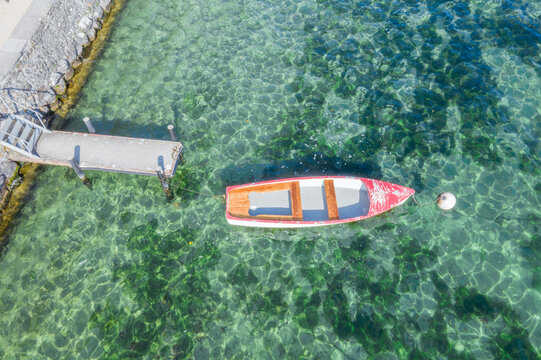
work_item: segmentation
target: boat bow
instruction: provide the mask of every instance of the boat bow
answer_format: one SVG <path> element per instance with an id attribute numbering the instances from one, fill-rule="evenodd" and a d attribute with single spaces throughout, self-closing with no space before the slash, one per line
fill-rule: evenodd
<path id="1" fill-rule="evenodd" d="M 402 186 L 378 180 L 367 179 L 363 179 L 369 195 L 370 201 L 370 208 L 368 217 L 374 216 L 400 205 L 406 201 L 409 197 L 415 193 L 415 190 Z"/>

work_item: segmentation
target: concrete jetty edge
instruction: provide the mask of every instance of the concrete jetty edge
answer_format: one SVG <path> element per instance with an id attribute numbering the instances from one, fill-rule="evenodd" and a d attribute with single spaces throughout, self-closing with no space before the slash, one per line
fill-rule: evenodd
<path id="1" fill-rule="evenodd" d="M 123 7 L 125 0 L 98 0 L 87 2 L 79 0 L 47 0 L 53 2 L 48 11 L 40 20 L 40 25 L 36 31 L 51 31 L 51 40 L 60 36 L 68 38 L 64 43 L 67 47 L 66 53 L 72 49 L 72 44 L 80 44 L 80 33 L 82 18 L 90 19 L 88 11 L 80 19 L 75 16 L 75 20 L 70 22 L 76 26 L 71 33 L 55 33 L 58 29 L 48 27 L 51 21 L 60 15 L 54 10 L 69 8 L 75 2 L 81 1 L 90 7 L 94 4 L 92 24 L 99 23 L 99 28 L 90 27 L 88 31 L 94 35 L 87 38 L 81 48 L 77 50 L 77 56 L 70 61 L 64 57 L 66 65 L 63 69 L 61 80 L 45 91 L 54 93 L 54 99 L 51 103 L 47 98 L 35 96 L 34 89 L 51 79 L 37 74 L 32 78 L 26 78 L 26 88 L 17 88 L 17 84 L 22 78 L 19 70 L 27 65 L 23 62 L 30 56 L 36 56 L 23 53 L 8 74 L 3 77 L 0 73 L 0 96 L 5 96 L 6 92 L 20 104 L 27 108 L 39 111 L 50 119 L 57 115 L 62 119 L 73 104 L 87 77 L 90 73 L 93 62 L 98 57 L 111 30 L 112 25 L 116 17 Z M 39 165 L 23 166 L 19 172 L 20 166 L 8 159 L 8 152 L 4 148 L 0 153 L 0 192 L 2 196 L 0 200 L 0 255 L 8 237 L 9 223 L 17 214 L 27 194 L 31 189 L 39 168 Z M 58 67 L 49 68 L 49 73 L 58 73 Z M 7 109 L 0 108 L 0 117 L 6 114 Z M 47 57 L 49 52 L 41 52 L 38 56 Z M 60 10 L 61 16 L 66 16 L 66 11 Z M 47 46 L 41 46 L 42 51 L 46 50 Z M 27 49 L 31 53 L 37 49 Z M 21 111 L 19 108 L 10 110 Z M 58 87 L 59 83 L 64 86 Z"/>

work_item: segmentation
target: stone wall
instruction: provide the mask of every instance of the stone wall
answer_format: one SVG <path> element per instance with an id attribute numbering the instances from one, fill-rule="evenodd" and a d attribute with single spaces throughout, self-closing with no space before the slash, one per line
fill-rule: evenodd
<path id="1" fill-rule="evenodd" d="M 101 26 L 101 22 L 104 15 L 110 8 L 112 0 L 54 0 L 39 26 L 25 46 L 20 57 L 11 70 L 0 81 L 0 96 L 12 98 L 28 108 L 39 109 L 44 112 L 57 106 L 57 95 L 62 95 L 65 91 L 67 82 L 73 74 L 73 69 L 80 64 L 84 48 L 95 38 L 96 32 Z M 0 104 L 0 113 L 7 111 Z"/>
<path id="2" fill-rule="evenodd" d="M 95 38 L 96 32 L 102 27 L 102 19 L 111 7 L 112 0 L 52 0 L 49 9 L 40 21 L 34 33 L 29 36 L 19 58 L 11 68 L 0 81 L 0 96 L 9 103 L 12 108 L 8 109 L 0 102 L 0 119 L 5 118 L 8 111 L 20 112 L 22 107 L 37 110 L 45 114 L 51 110 L 58 108 L 58 96 L 65 93 L 68 80 L 73 76 L 75 70 L 81 63 L 84 48 Z M 0 193 L 5 193 L 7 182 L 14 174 L 15 166 L 6 159 L 5 150 L 0 155 Z M 19 105 L 14 105 L 8 100 L 15 100 Z"/>

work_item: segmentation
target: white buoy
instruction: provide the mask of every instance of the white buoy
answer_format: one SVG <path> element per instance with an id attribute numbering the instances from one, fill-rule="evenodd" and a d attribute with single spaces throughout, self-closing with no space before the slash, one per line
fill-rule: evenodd
<path id="1" fill-rule="evenodd" d="M 449 192 L 446 192 L 439 194 L 437 198 L 437 202 L 439 207 L 444 210 L 450 210 L 454 208 L 456 204 L 456 199 L 455 195 Z"/>

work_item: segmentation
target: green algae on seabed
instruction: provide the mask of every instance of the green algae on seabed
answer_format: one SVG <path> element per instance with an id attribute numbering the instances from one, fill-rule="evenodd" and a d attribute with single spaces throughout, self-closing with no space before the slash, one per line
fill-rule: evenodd
<path id="1" fill-rule="evenodd" d="M 167 139 L 167 124 L 174 124 L 187 150 L 185 162 L 171 184 L 206 193 L 221 194 L 228 185 L 289 176 L 337 174 L 373 177 L 416 188 L 421 203 L 427 203 L 444 189 L 458 196 L 457 211 L 442 213 L 434 206 L 417 207 L 410 202 L 380 217 L 344 226 L 298 230 L 271 230 L 228 227 L 222 202 L 177 188 L 175 202 L 164 200 L 157 179 L 91 172 L 95 190 L 83 189 L 69 169 L 46 169 L 12 229 L 10 247 L 0 262 L 0 346 L 3 357 L 62 358 L 260 358 L 411 359 L 436 358 L 491 359 L 538 358 L 541 346 L 539 216 L 539 163 L 540 113 L 533 105 L 541 102 L 538 31 L 541 8 L 533 2 L 411 2 L 289 1 L 267 2 L 163 1 L 147 2 L 131 0 L 124 9 L 72 112 L 67 117 L 69 131 L 83 129 L 81 117 L 90 116 L 99 132 Z"/>
<path id="2" fill-rule="evenodd" d="M 2 201 L 4 205 L 1 211 L 0 228 L 0 256 L 2 253 L 6 245 L 6 241 L 9 237 L 9 226 L 10 222 L 17 214 L 24 202 L 25 197 L 30 190 L 37 173 L 38 165 L 34 164 L 28 164 L 24 166 L 17 165 L 17 168 L 14 174 L 7 184 L 7 190 Z M 12 186 L 13 182 L 20 178 L 22 183 L 15 187 Z"/>
<path id="3" fill-rule="evenodd" d="M 204 269 L 217 261 L 217 252 L 208 247 L 202 248 L 191 243 L 197 239 L 197 230 L 182 229 L 179 233 L 171 233 L 165 236 L 157 234 L 158 221 L 154 220 L 148 224 L 137 227 L 127 239 L 127 247 L 136 252 L 140 252 L 142 256 L 139 262 L 114 268 L 113 281 L 125 284 L 129 295 L 139 300 L 140 310 L 136 314 L 131 313 L 111 302 L 107 302 L 103 308 L 97 307 L 90 319 L 90 326 L 96 328 L 103 335 L 104 343 L 110 345 L 104 348 L 103 356 L 107 358 L 134 358 L 142 356 L 150 351 L 165 356 L 186 356 L 191 353 L 193 345 L 192 335 L 202 332 L 202 322 L 206 320 L 210 309 L 215 303 L 211 294 L 208 290 L 208 280 L 204 274 Z M 174 346 L 163 345 L 161 337 L 164 333 L 176 337 Z M 191 258 L 201 258 L 196 265 L 190 261 Z M 189 314 L 191 319 L 185 318 Z"/>

